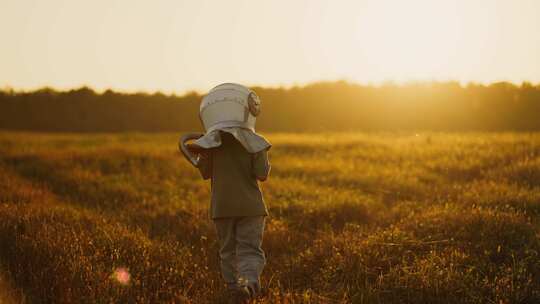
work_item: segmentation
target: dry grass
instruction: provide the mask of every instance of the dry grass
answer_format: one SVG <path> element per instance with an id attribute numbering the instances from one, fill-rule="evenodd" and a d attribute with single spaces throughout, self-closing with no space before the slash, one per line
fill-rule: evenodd
<path id="1" fill-rule="evenodd" d="M 261 303 L 540 303 L 540 134 L 351 134 L 267 134 L 274 145 L 271 151 L 272 174 L 262 188 L 271 213 L 263 245 L 269 258 L 263 277 L 265 293 Z M 214 227 L 207 216 L 209 187 L 176 151 L 177 135 L 167 134 L 62 135 L 0 132 L 0 262 L 12 289 L 20 291 L 16 297 L 31 302 L 71 303 L 138 302 L 218 303 L 223 300 L 224 290 L 220 280 Z M 123 268 L 130 272 L 130 283 L 124 284 L 114 279 L 114 270 Z"/>

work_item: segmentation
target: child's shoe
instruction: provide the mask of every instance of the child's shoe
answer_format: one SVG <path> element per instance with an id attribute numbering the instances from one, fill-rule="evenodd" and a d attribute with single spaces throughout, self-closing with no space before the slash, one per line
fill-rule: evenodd
<path id="1" fill-rule="evenodd" d="M 229 303 L 234 304 L 244 304 L 248 303 L 251 298 L 251 294 L 249 289 L 247 287 L 243 286 L 239 286 L 234 288 L 228 289 L 229 301 Z"/>
<path id="2" fill-rule="evenodd" d="M 252 299 L 254 299 L 260 295 L 261 289 L 260 284 L 257 282 L 250 282 L 247 286 L 247 288 L 249 292 Z"/>

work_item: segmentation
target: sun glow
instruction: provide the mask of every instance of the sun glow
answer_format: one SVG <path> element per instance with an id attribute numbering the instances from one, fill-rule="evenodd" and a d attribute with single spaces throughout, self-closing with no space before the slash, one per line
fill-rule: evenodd
<path id="1" fill-rule="evenodd" d="M 384 77 L 400 80 L 421 79 L 440 77 L 458 60 L 458 55 L 461 39 L 465 33 L 462 24 L 461 18 L 454 5 L 437 1 L 397 1 L 390 6 L 384 2 L 377 2 L 362 18 L 358 18 L 356 28 L 356 38 L 357 48 L 364 57 L 369 58 L 370 69 Z"/>
<path id="2" fill-rule="evenodd" d="M 0 34 L 3 38 L 3 46 L 0 50 L 0 86 L 31 88 L 47 85 L 63 88 L 86 85 L 101 89 L 184 91 L 190 89 L 204 90 L 225 81 L 255 85 L 289 85 L 314 81 L 344 79 L 366 83 L 378 83 L 386 81 L 449 80 L 487 82 L 503 80 L 518 82 L 526 80 L 535 82 L 540 81 L 540 40 L 536 38 L 536 29 L 540 28 L 540 2 L 533 0 L 512 1 L 508 0 L 414 0 L 402 1 L 384 0 L 326 1 L 322 0 L 226 1 L 152 1 L 136 2 L 124 0 L 69 1 L 51 0 L 46 2 L 6 0 L 0 4 Z"/>

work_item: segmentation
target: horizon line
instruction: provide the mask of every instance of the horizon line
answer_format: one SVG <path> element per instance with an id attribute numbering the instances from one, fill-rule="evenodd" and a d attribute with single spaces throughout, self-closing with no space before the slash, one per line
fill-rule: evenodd
<path id="1" fill-rule="evenodd" d="M 540 83 L 527 80 L 523 80 L 520 82 L 507 80 L 485 81 L 462 81 L 449 79 L 447 80 L 417 80 L 401 81 L 391 80 L 368 82 L 363 82 L 346 79 L 336 79 L 334 80 L 318 80 L 307 82 L 287 84 L 242 84 L 250 88 L 254 88 L 284 90 L 289 90 L 297 88 L 301 89 L 320 84 L 333 84 L 344 83 L 349 85 L 376 88 L 381 88 L 386 86 L 403 87 L 418 85 L 427 85 L 456 83 L 463 88 L 472 85 L 490 86 L 496 84 L 506 83 L 517 87 L 521 87 L 527 84 L 533 87 L 539 87 Z M 116 93 L 132 95 L 140 94 L 149 95 L 161 94 L 167 96 L 176 96 L 180 97 L 193 94 L 200 95 L 206 94 L 213 86 L 208 89 L 203 91 L 199 89 L 188 89 L 181 91 L 177 91 L 173 90 L 169 91 L 158 89 L 153 91 L 141 89 L 127 90 L 111 87 L 100 89 L 87 84 L 82 84 L 77 86 L 67 87 L 57 87 L 49 85 L 45 85 L 28 88 L 20 87 L 16 88 L 9 85 L 4 85 L 0 87 L 0 92 L 23 93 L 31 93 L 46 90 L 51 90 L 58 93 L 64 93 L 79 90 L 85 88 L 89 89 L 99 95 L 103 94 L 108 91 Z"/>

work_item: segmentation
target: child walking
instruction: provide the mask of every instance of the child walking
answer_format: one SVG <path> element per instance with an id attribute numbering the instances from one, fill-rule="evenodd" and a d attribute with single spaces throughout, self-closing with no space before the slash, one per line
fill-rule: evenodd
<path id="1" fill-rule="evenodd" d="M 214 88 L 204 97 L 200 107 L 200 117 L 206 130 L 205 134 L 190 145 L 191 151 L 198 151 L 197 167 L 204 179 L 211 179 L 211 198 L 210 215 L 214 222 L 217 231 L 221 272 L 232 300 L 239 303 L 245 302 L 259 294 L 261 289 L 260 276 L 266 261 L 264 252 L 261 247 L 267 209 L 258 183 L 266 180 L 271 170 L 267 152 L 271 145 L 266 139 L 255 132 L 255 120 L 260 112 L 260 100 L 254 92 L 242 85 L 226 83 Z"/>

